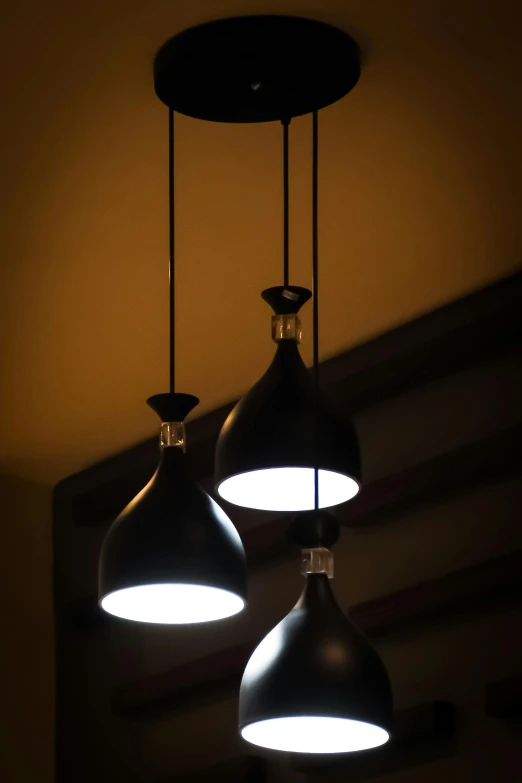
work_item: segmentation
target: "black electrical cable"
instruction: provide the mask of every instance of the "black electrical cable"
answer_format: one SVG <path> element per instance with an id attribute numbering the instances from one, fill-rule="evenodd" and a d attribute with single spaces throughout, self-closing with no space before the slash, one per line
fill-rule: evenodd
<path id="1" fill-rule="evenodd" d="M 175 389 L 175 273 L 174 264 L 175 258 L 175 249 L 174 245 L 175 239 L 174 206 L 174 111 L 169 108 L 169 389 L 170 393 L 174 393 Z"/>
<path id="2" fill-rule="evenodd" d="M 312 252 L 313 328 L 313 376 L 315 387 L 315 428 L 316 454 L 319 454 L 319 423 L 318 419 L 319 403 L 319 312 L 318 255 L 318 112 L 314 110 L 312 122 Z M 314 469 L 314 508 L 319 509 L 319 470 L 317 464 Z"/>
<path id="3" fill-rule="evenodd" d="M 288 288 L 289 282 L 289 160 L 288 137 L 289 120 L 283 120 L 283 194 L 283 247 L 284 269 L 284 278 L 283 285 Z"/>

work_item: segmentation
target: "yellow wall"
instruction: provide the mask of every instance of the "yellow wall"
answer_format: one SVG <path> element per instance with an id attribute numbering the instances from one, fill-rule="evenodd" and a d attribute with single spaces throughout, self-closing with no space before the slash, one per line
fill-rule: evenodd
<path id="1" fill-rule="evenodd" d="M 7 472 L 49 484 L 155 433 L 156 419 L 144 399 L 165 389 L 167 378 L 167 114 L 152 90 L 153 54 L 168 37 L 188 26 L 217 17 L 261 12 L 317 17 L 353 32 L 364 51 L 361 82 L 346 99 L 320 113 L 320 175 L 321 355 L 333 355 L 519 268 L 522 100 L 521 3 L 510 0 L 282 0 L 90 0 L 86 2 L 23 0 L 9 3 L 0 30 L 0 69 L 5 81 L 0 141 L 4 153 L 1 184 L 4 265 L 0 269 L 0 315 L 5 321 L 2 361 L 6 382 L 0 390 L 0 466 Z M 179 117 L 176 121 L 177 368 L 178 389 L 201 397 L 200 413 L 237 397 L 263 373 L 271 354 L 270 311 L 259 291 L 282 281 L 282 132 L 278 123 L 234 126 Z M 291 121 L 290 278 L 295 285 L 311 285 L 310 117 Z M 303 308 L 304 356 L 311 359 L 310 306 Z M 34 434 L 28 408 L 40 425 Z"/>
<path id="2" fill-rule="evenodd" d="M 2 619 L 2 702 L 0 712 L 0 779 L 5 783 L 37 782 L 50 783 L 54 780 L 54 630 L 53 625 L 51 493 L 49 488 L 10 476 L 0 475 L 0 499 L 2 511 L 2 544 L 0 558 L 0 611 Z"/>

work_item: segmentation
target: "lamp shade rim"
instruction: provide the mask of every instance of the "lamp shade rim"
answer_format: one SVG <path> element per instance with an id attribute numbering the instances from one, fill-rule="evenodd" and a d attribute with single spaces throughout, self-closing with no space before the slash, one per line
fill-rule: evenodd
<path id="1" fill-rule="evenodd" d="M 312 510 L 314 506 L 314 467 L 304 464 L 294 464 L 281 466 L 271 466 L 236 472 L 217 481 L 215 489 L 220 498 L 236 506 L 269 511 L 286 511 L 295 512 Z M 319 467 L 319 508 L 329 508 L 347 502 L 359 494 L 362 484 L 358 477 L 351 473 Z"/>
<path id="2" fill-rule="evenodd" d="M 383 745 L 390 740 L 390 732 L 388 728 L 376 722 L 366 721 L 344 715 L 326 714 L 317 714 L 289 714 L 247 722 L 239 727 L 239 733 L 246 742 L 266 749 L 290 753 L 311 754 L 341 754 L 371 749 Z"/>
<path id="3" fill-rule="evenodd" d="M 100 596 L 98 603 L 99 607 L 109 614 L 120 619 L 156 625 L 200 624 L 230 618 L 242 611 L 246 605 L 245 597 L 234 591 L 200 583 L 178 582 L 173 580 L 168 582 L 149 582 L 111 590 Z"/>

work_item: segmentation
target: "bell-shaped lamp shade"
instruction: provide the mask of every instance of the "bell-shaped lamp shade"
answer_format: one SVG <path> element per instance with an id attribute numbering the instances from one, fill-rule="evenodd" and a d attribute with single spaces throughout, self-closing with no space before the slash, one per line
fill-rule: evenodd
<path id="1" fill-rule="evenodd" d="M 383 663 L 366 638 L 343 613 L 336 602 L 325 574 L 308 575 L 306 586 L 296 606 L 261 642 L 249 660 L 241 683 L 239 709 L 239 727 L 242 737 L 251 744 L 278 751 L 319 754 L 352 752 L 377 747 L 389 739 L 392 714 L 392 694 L 389 679 Z"/>
<path id="2" fill-rule="evenodd" d="M 176 624 L 198 623 L 226 618 L 242 610 L 246 600 L 246 560 L 241 540 L 233 524 L 217 503 L 192 479 L 186 468 L 183 450 L 175 445 L 163 448 L 158 469 L 149 483 L 125 508 L 109 530 L 102 547 L 99 570 L 99 603 L 104 610 L 121 618 L 151 623 Z M 163 421 L 182 420 L 178 410 L 162 415 Z M 151 402 L 170 395 L 157 395 Z"/>
<path id="3" fill-rule="evenodd" d="M 328 507 L 343 503 L 356 495 L 360 487 L 360 450 L 354 426 L 340 416 L 320 394 L 316 410 L 316 391 L 313 379 L 299 353 L 298 338 L 279 339 L 273 361 L 264 375 L 234 408 L 223 425 L 216 448 L 216 485 L 219 495 L 230 503 L 255 509 L 279 511 L 302 511 L 314 508 L 314 467 L 319 467 L 319 507 Z M 270 302 L 278 315 L 294 314 L 311 295 L 307 289 L 277 287 L 263 292 L 263 297 Z M 302 301 L 297 303 L 284 297 L 284 292 L 296 294 Z"/>

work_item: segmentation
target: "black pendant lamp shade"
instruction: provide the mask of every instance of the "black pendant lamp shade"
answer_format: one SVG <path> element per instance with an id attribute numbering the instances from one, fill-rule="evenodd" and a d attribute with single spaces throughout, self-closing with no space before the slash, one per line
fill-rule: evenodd
<path id="1" fill-rule="evenodd" d="M 246 562 L 243 547 L 236 529 L 221 508 L 188 474 L 182 446 L 169 445 L 163 447 L 160 463 L 151 481 L 127 506 L 112 525 L 103 543 L 99 571 L 99 597 L 102 608 L 113 615 L 132 620 L 166 624 L 203 622 L 223 618 L 239 612 L 244 607 L 246 596 Z M 164 422 L 181 422 L 198 402 L 196 397 L 183 394 L 159 394 L 147 401 Z"/>
<path id="2" fill-rule="evenodd" d="M 287 317 L 288 334 L 284 334 L 284 324 L 280 332 L 274 359 L 265 374 L 238 403 L 227 418 L 219 437 L 216 453 L 216 482 L 219 495 L 231 503 L 252 508 L 281 511 L 295 511 L 314 508 L 314 467 L 319 467 L 319 503 L 321 507 L 332 506 L 350 499 L 358 492 L 360 484 L 360 449 L 353 425 L 342 418 L 316 388 L 313 377 L 304 364 L 298 348 L 299 335 L 288 319 L 297 314 L 300 308 L 312 296 L 309 290 L 292 286 L 268 288 L 262 295 L 275 311 L 274 322 L 278 326 L 277 316 Z"/>
<path id="3" fill-rule="evenodd" d="M 327 574 L 314 572 L 308 576 L 305 588 L 296 606 L 262 641 L 249 660 L 241 683 L 239 709 L 239 727 L 242 737 L 250 743 L 272 750 L 303 753 L 342 753 L 378 747 L 389 739 L 392 713 L 392 692 L 387 672 L 381 660 L 366 638 L 339 608 L 332 593 Z"/>
<path id="4" fill-rule="evenodd" d="M 246 595 L 246 557 L 236 529 L 221 508 L 191 477 L 186 468 L 184 419 L 200 401 L 196 396 L 175 392 L 175 232 L 174 209 L 174 111 L 169 110 L 169 392 L 151 397 L 147 402 L 161 418 L 160 441 L 162 452 L 158 469 L 149 483 L 125 508 L 109 530 L 102 547 L 99 568 L 99 603 L 109 613 L 129 620 L 167 624 L 187 624 L 217 620 L 236 614 L 244 607 Z"/>
<path id="5" fill-rule="evenodd" d="M 241 681 L 239 707 L 239 729 L 243 738 L 250 743 L 270 750 L 314 754 L 337 754 L 373 748 L 383 744 L 389 739 L 392 714 L 392 693 L 389 679 L 383 663 L 366 638 L 341 610 L 334 598 L 329 581 L 333 576 L 333 556 L 330 548 L 338 539 L 340 527 L 332 512 L 316 509 L 297 515 L 289 527 L 289 536 L 302 550 L 301 573 L 306 576 L 305 588 L 295 607 L 262 641 L 251 656 Z"/>

